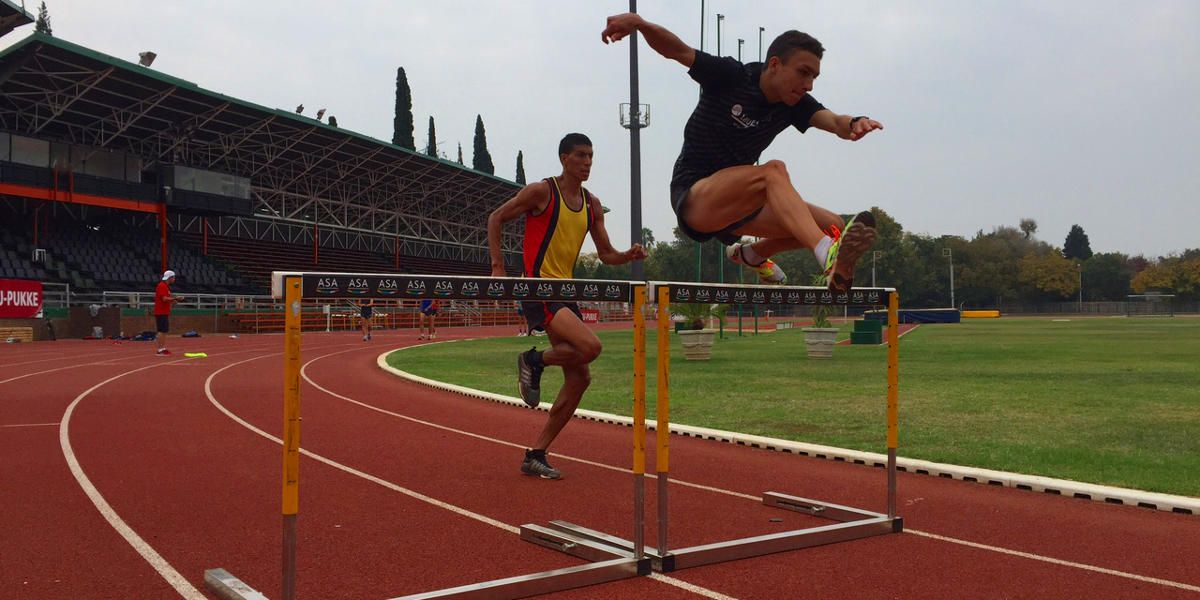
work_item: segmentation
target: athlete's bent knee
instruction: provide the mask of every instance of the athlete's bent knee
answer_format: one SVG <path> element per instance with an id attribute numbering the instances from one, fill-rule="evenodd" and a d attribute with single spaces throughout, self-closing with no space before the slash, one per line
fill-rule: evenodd
<path id="1" fill-rule="evenodd" d="M 578 346 L 577 351 L 580 355 L 582 362 L 587 363 L 593 362 L 602 353 L 602 346 L 599 340 L 594 339 L 583 343 Z"/>
<path id="2" fill-rule="evenodd" d="M 786 166 L 782 161 L 776 160 L 771 160 L 757 167 L 750 189 L 755 193 L 763 193 L 771 187 L 783 185 L 790 186 L 790 178 Z"/>

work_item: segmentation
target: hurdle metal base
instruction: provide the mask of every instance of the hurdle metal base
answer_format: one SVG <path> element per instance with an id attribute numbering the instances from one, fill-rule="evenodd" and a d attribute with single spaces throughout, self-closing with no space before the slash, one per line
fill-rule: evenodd
<path id="1" fill-rule="evenodd" d="M 589 564 L 518 576 L 400 597 L 391 600 L 453 599 L 458 600 L 507 600 L 552 593 L 598 584 L 647 575 L 652 571 L 651 558 L 633 558 L 632 550 L 624 551 L 612 546 L 581 537 L 563 534 L 541 526 L 528 524 L 521 527 L 521 539 L 593 562 Z"/>
<path id="2" fill-rule="evenodd" d="M 904 526 L 902 518 L 840 505 L 773 492 L 765 492 L 763 496 L 763 503 L 768 506 L 802 513 L 839 522 L 834 524 L 671 550 L 663 554 L 647 547 L 644 551 L 655 571 L 668 572 L 693 567 L 887 534 L 901 532 Z M 625 553 L 633 553 L 633 544 L 627 540 L 564 521 L 551 521 L 549 530 L 540 527 L 539 540 L 535 543 L 582 557 L 579 540 L 605 545 Z"/>

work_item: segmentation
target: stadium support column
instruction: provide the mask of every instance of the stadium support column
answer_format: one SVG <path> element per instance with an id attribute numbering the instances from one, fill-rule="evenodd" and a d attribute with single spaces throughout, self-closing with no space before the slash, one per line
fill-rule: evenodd
<path id="1" fill-rule="evenodd" d="M 314 221 L 313 226 L 313 265 L 319 265 L 319 227 L 318 223 Z"/>
<path id="2" fill-rule="evenodd" d="M 165 203 L 160 205 L 158 219 L 160 231 L 161 251 L 161 272 L 165 272 L 168 268 L 167 222 L 167 208 Z"/>

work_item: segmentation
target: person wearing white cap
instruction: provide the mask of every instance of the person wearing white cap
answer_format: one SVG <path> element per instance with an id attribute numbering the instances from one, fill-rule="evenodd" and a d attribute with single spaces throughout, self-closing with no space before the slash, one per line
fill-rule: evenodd
<path id="1" fill-rule="evenodd" d="M 169 330 L 169 317 L 172 305 L 176 302 L 183 300 L 181 296 L 172 295 L 169 286 L 175 282 L 175 272 L 171 270 L 165 270 L 156 288 L 154 306 L 154 313 L 156 324 L 156 341 L 157 347 L 156 354 L 160 356 L 168 356 L 172 354 L 165 347 L 165 337 Z"/>

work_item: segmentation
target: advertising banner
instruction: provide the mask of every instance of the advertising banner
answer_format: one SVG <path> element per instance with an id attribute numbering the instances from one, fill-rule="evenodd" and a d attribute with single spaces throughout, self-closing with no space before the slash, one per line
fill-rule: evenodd
<path id="1" fill-rule="evenodd" d="M 0 318 L 35 318 L 39 316 L 43 305 L 43 287 L 40 281 L 8 279 L 0 279 Z"/>

